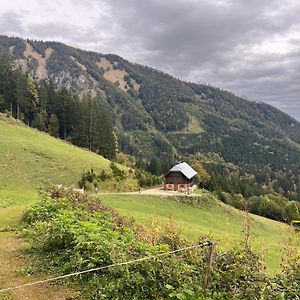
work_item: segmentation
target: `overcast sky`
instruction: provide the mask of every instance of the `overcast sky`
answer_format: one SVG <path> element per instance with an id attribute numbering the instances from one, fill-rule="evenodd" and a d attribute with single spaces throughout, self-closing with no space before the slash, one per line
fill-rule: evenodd
<path id="1" fill-rule="evenodd" d="M 205 82 L 229 90 L 253 100 L 270 103 L 300 120 L 300 4 L 298 0 L 25 0 L 0 0 L 0 34 L 36 39 L 60 41 L 84 49 L 117 54 L 131 61 L 148 65 L 166 71 L 177 77 L 194 82 Z"/>

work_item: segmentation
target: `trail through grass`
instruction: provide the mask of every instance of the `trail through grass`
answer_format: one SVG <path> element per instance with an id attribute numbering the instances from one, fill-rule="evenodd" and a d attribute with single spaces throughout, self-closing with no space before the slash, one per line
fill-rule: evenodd
<path id="1" fill-rule="evenodd" d="M 30 258 L 25 255 L 22 251 L 26 246 L 24 240 L 20 239 L 15 235 L 9 232 L 0 232 L 0 250 L 1 256 L 0 263 L 1 261 L 0 276 L 0 288 L 10 287 L 42 279 L 42 276 L 30 276 L 22 274 L 22 268 L 26 267 Z M 51 299 L 54 300 L 65 299 L 68 297 L 73 300 L 74 293 L 63 286 L 46 284 L 43 285 L 27 287 L 23 289 L 19 289 L 9 293 L 0 293 L 0 300 L 9 300 L 7 299 L 16 300 L 47 300 Z"/>

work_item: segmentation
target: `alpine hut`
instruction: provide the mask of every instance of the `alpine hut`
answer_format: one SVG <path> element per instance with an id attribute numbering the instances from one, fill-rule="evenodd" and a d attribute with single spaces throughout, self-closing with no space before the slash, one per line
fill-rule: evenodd
<path id="1" fill-rule="evenodd" d="M 183 162 L 178 164 L 171 168 L 167 174 L 165 176 L 164 185 L 164 189 L 167 190 L 179 191 L 188 192 L 193 191 L 196 186 L 195 186 L 194 182 L 194 178 L 197 174 L 197 172 L 189 165 L 185 162 Z"/>

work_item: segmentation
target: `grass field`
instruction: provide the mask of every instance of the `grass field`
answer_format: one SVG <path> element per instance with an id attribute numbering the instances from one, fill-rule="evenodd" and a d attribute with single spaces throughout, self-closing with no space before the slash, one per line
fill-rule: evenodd
<path id="1" fill-rule="evenodd" d="M 13 232 L 3 232 L 16 226 L 24 210 L 38 199 L 38 190 L 48 185 L 58 184 L 75 185 L 80 178 L 82 172 L 93 168 L 97 173 L 101 170 L 110 171 L 110 161 L 87 150 L 79 148 L 43 133 L 20 124 L 14 120 L 6 117 L 4 114 L 0 114 L 0 245 L 4 245 L 0 250 L 0 287 L 4 285 L 7 286 L 23 283 L 33 279 L 19 274 L 20 268 L 24 267 L 25 262 L 18 258 L 18 249 L 22 249 L 23 245 L 23 241 L 17 238 Z M 20 290 L 9 297 L 0 295 L 0 299 L 62 299 L 60 292 L 61 288 L 55 286 L 51 286 L 43 289 L 32 289 Z M 125 190 L 135 188 L 137 184 L 135 180 L 130 179 L 122 181 L 122 188 Z M 100 187 L 101 189 L 112 190 L 118 184 L 112 180 Z"/>
<path id="2" fill-rule="evenodd" d="M 218 242 L 219 239 L 221 249 L 229 248 L 240 243 L 242 239 L 242 233 L 244 226 L 245 214 L 216 200 L 211 196 L 209 201 L 203 202 L 199 208 L 189 204 L 180 203 L 180 197 L 175 198 L 170 197 L 129 195 L 101 195 L 100 198 L 103 202 L 115 208 L 124 215 L 130 216 L 135 218 L 137 222 L 150 226 L 163 226 L 172 221 L 179 231 L 181 236 L 193 241 L 204 235 L 208 235 Z M 270 272 L 273 273 L 280 270 L 280 265 L 282 254 L 283 246 L 290 236 L 300 247 L 299 234 L 298 238 L 292 231 L 290 227 L 285 224 L 254 215 L 250 215 L 250 223 L 253 240 L 253 247 L 257 252 L 262 253 L 265 258 L 266 263 Z M 210 198 L 206 195 L 205 199 Z"/>
<path id="3" fill-rule="evenodd" d="M 38 190 L 50 184 L 62 184 L 75 185 L 79 179 L 82 172 L 91 168 L 97 171 L 104 170 L 109 171 L 109 167 L 110 161 L 87 150 L 79 148 L 43 133 L 18 123 L 13 119 L 6 118 L 4 114 L 0 114 L 0 227 L 12 225 L 20 216 L 23 210 L 29 205 L 38 199 Z M 122 182 L 123 189 L 129 189 L 135 187 L 137 183 L 130 179 Z M 101 188 L 108 190 L 113 188 L 114 182 L 110 181 Z"/>
<path id="4" fill-rule="evenodd" d="M 0 206 L 5 207 L 14 204 L 28 203 L 29 198 L 36 199 L 37 190 L 49 184 L 64 184 L 75 185 L 79 179 L 82 172 L 92 168 L 96 171 L 104 170 L 109 171 L 109 167 L 110 161 L 87 150 L 82 149 L 52 137 L 45 133 L 40 132 L 22 125 L 18 125 L 12 119 L 6 120 L 2 114 L 0 117 Z M 123 189 L 129 189 L 137 185 L 132 179 L 122 182 Z M 109 189 L 112 182 L 109 182 L 102 188 Z"/>
<path id="5" fill-rule="evenodd" d="M 77 182 L 81 173 L 85 170 L 92 168 L 96 171 L 103 170 L 109 170 L 110 161 L 87 150 L 82 149 L 52 137 L 47 134 L 21 125 L 10 124 L 0 120 L 0 189 L 23 189 L 43 187 L 46 184 L 73 184 Z"/>
<path id="6" fill-rule="evenodd" d="M 4 114 L 0 114 L 0 227 L 11 226 L 18 220 L 26 207 L 38 199 L 38 190 L 48 185 L 55 184 L 60 184 L 75 185 L 79 179 L 82 172 L 92 168 L 96 171 L 105 170 L 109 173 L 110 167 L 110 161 L 87 150 L 82 149 L 38 131 L 23 125 L 10 118 L 6 118 Z M 127 190 L 135 187 L 136 183 L 131 178 L 122 182 L 123 189 Z M 100 188 L 107 190 L 113 189 L 115 182 L 109 181 Z"/>

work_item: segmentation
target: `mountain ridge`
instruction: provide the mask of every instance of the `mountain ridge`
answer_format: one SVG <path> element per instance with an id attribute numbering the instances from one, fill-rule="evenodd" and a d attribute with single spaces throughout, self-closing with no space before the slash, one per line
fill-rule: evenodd
<path id="1" fill-rule="evenodd" d="M 198 161 L 206 165 L 211 174 L 219 173 L 225 176 L 229 173 L 232 178 L 244 179 L 248 186 L 255 185 L 262 193 L 265 186 L 292 199 L 300 199 L 300 167 L 298 162 L 300 155 L 300 123 L 289 115 L 266 103 L 252 101 L 239 97 L 228 91 L 203 84 L 186 82 L 150 67 L 132 63 L 114 54 L 104 54 L 78 49 L 56 42 L 33 41 L 0 36 L 0 51 L 10 52 L 19 65 L 35 79 L 41 82 L 46 79 L 54 82 L 58 87 L 63 86 L 84 98 L 91 98 L 110 113 L 119 141 L 119 145 L 122 151 L 136 157 L 149 167 L 149 161 L 153 162 L 151 171 L 158 173 L 162 171 L 161 164 L 169 165 L 175 161 L 186 159 L 190 161 Z M 234 193 L 248 194 L 241 188 L 237 188 Z M 255 180 L 249 179 L 253 175 Z M 209 161 L 215 162 L 209 165 Z M 292 183 L 287 184 L 286 180 Z"/>

